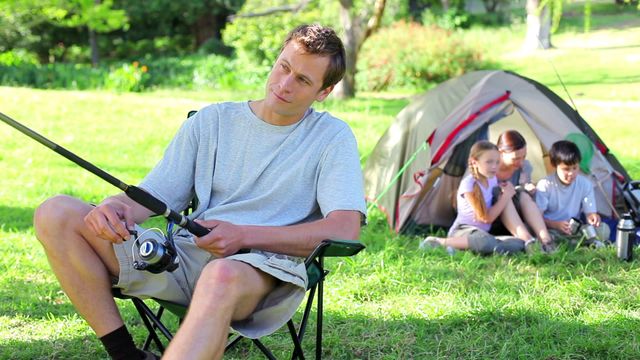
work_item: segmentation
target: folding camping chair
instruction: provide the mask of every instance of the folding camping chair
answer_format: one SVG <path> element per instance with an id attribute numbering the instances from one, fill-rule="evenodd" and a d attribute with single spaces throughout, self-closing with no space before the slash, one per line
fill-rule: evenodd
<path id="1" fill-rule="evenodd" d="M 314 298 L 317 297 L 316 308 L 316 336 L 315 351 L 316 359 L 321 359 L 322 349 L 323 303 L 323 296 L 324 280 L 329 271 L 324 268 L 324 257 L 344 257 L 353 256 L 365 248 L 359 241 L 340 240 L 323 240 L 305 260 L 305 264 L 309 280 L 307 290 L 308 294 L 302 318 L 297 329 L 292 318 L 288 320 L 287 325 L 294 347 L 291 358 L 305 359 L 301 345 L 313 304 Z M 141 349 L 148 350 L 153 343 L 159 351 L 163 352 L 166 345 L 173 337 L 170 330 L 163 324 L 162 319 L 166 309 L 181 321 L 187 313 L 187 306 L 156 299 L 152 299 L 160 305 L 155 313 L 142 299 L 124 295 L 117 289 L 113 289 L 114 296 L 123 299 L 130 299 L 134 305 L 149 333 Z M 276 359 L 272 352 L 258 339 L 251 339 L 254 343 L 268 359 Z M 243 337 L 236 334 L 229 338 L 226 349 L 234 347 Z"/>
<path id="2" fill-rule="evenodd" d="M 294 346 L 291 358 L 305 359 L 301 345 L 312 308 L 314 300 L 317 296 L 316 309 L 316 336 L 315 351 L 316 359 L 320 359 L 322 352 L 323 300 L 324 279 L 329 272 L 324 266 L 324 258 L 329 257 L 347 257 L 355 255 L 366 247 L 358 241 L 342 240 L 323 240 L 304 261 L 308 277 L 307 290 L 308 294 L 303 314 L 297 329 L 292 318 L 288 320 L 287 327 Z M 112 291 L 115 298 L 130 299 L 133 303 L 143 323 L 149 332 L 142 349 L 147 351 L 153 343 L 160 352 L 164 352 L 165 346 L 174 336 L 161 320 L 166 310 L 177 317 L 180 323 L 185 316 L 188 308 L 185 306 L 157 299 L 149 300 L 156 302 L 159 306 L 155 313 L 141 298 L 124 295 L 116 287 Z M 268 359 L 276 359 L 272 352 L 258 339 L 250 339 Z M 230 337 L 226 346 L 227 351 L 244 338 L 240 335 L 236 334 Z M 198 206 L 195 198 L 184 212 L 187 214 Z M 189 111 L 188 118 L 197 112 Z"/>

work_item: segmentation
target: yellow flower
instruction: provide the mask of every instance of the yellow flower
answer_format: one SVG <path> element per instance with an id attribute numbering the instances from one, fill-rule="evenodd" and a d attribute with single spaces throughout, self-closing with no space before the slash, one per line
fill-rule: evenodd
<path id="1" fill-rule="evenodd" d="M 148 71 L 148 67 L 145 65 L 144 64 L 141 68 L 141 70 L 144 74 L 145 73 Z"/>
<path id="2" fill-rule="evenodd" d="M 139 62 L 138 61 L 134 61 L 132 64 L 134 68 L 137 68 L 139 66 Z"/>

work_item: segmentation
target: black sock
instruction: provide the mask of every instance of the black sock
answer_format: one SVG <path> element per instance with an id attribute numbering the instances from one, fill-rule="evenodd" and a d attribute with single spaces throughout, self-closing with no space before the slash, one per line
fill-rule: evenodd
<path id="1" fill-rule="evenodd" d="M 99 338 L 100 339 L 109 355 L 114 360 L 134 360 L 141 359 L 140 352 L 136 347 L 131 336 L 125 325 Z"/>

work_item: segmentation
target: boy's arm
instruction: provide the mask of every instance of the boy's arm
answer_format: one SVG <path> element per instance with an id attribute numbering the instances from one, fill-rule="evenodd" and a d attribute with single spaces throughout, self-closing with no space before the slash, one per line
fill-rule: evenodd
<path id="1" fill-rule="evenodd" d="M 569 223 L 569 221 L 555 221 L 545 218 L 544 219 L 545 224 L 547 228 L 554 229 L 555 229 L 565 234 L 570 235 L 571 233 L 571 227 Z"/>
<path id="2" fill-rule="evenodd" d="M 597 212 L 597 207 L 592 183 L 585 177 L 583 182 L 584 188 L 583 192 L 584 196 L 582 202 L 582 208 L 588 223 L 594 226 L 599 226 L 601 220 L 599 215 Z"/>
<path id="3" fill-rule="evenodd" d="M 588 223 L 596 227 L 600 226 L 601 219 L 598 213 L 596 212 L 592 212 L 594 213 L 590 213 L 586 214 L 586 218 Z"/>

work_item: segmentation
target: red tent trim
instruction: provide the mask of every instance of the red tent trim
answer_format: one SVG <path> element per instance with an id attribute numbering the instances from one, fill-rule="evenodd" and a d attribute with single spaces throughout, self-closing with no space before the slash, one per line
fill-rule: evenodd
<path id="1" fill-rule="evenodd" d="M 457 136 L 459 132 L 472 122 L 480 115 L 492 107 L 505 101 L 509 99 L 510 95 L 510 91 L 506 90 L 505 94 L 495 99 L 481 107 L 479 110 L 472 114 L 466 119 L 463 121 L 449 134 L 432 159 L 431 165 L 438 163 L 441 158 L 446 150 L 450 147 L 454 140 Z M 430 136 L 428 140 L 430 145 L 433 137 L 435 130 Z"/>

